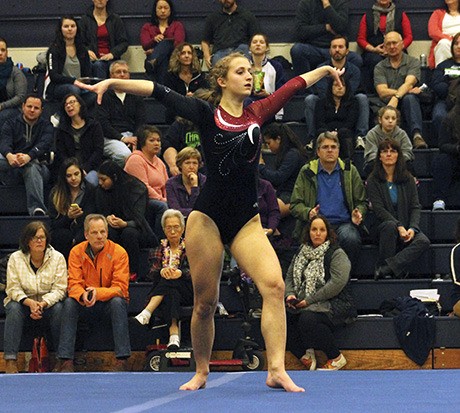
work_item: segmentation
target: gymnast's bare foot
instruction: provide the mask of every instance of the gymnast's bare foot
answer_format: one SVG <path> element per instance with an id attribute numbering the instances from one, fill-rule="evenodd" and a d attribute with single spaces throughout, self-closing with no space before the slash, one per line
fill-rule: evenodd
<path id="1" fill-rule="evenodd" d="M 207 374 L 196 373 L 191 380 L 179 387 L 180 390 L 192 390 L 192 391 L 206 388 Z"/>
<path id="2" fill-rule="evenodd" d="M 305 392 L 305 389 L 296 385 L 286 372 L 287 371 L 279 372 L 270 373 L 269 371 L 266 382 L 267 386 L 274 388 L 282 388 L 288 392 Z"/>

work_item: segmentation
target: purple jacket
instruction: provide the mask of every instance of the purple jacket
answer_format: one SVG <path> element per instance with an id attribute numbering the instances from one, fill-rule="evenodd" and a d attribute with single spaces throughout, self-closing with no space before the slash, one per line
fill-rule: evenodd
<path id="1" fill-rule="evenodd" d="M 166 195 L 168 207 L 179 210 L 185 217 L 188 217 L 203 187 L 206 180 L 206 176 L 198 172 L 198 187 L 192 187 L 191 194 L 189 195 L 183 183 L 181 174 L 175 176 L 168 179 L 166 183 Z"/>
<path id="2" fill-rule="evenodd" d="M 281 217 L 277 200 L 276 193 L 272 185 L 269 181 L 263 179 L 259 179 L 258 192 L 258 196 L 259 212 L 261 219 L 262 226 L 263 228 L 275 230 L 279 223 Z"/>

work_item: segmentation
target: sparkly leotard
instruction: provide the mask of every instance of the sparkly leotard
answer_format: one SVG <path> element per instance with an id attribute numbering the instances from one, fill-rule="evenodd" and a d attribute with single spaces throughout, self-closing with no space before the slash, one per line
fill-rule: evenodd
<path id="1" fill-rule="evenodd" d="M 268 97 L 253 103 L 244 109 L 242 116 L 236 118 L 224 111 L 220 106 L 216 108 L 207 102 L 191 97 L 185 97 L 161 85 L 156 84 L 152 96 L 161 102 L 180 116 L 189 120 L 199 127 L 202 135 L 202 145 L 208 171 L 206 182 L 193 208 L 210 217 L 218 227 L 223 244 L 229 243 L 246 223 L 258 213 L 257 194 L 257 173 L 262 139 L 260 129 L 264 122 L 274 116 L 286 103 L 298 89 L 306 88 L 306 82 L 300 77 L 296 77 Z"/>

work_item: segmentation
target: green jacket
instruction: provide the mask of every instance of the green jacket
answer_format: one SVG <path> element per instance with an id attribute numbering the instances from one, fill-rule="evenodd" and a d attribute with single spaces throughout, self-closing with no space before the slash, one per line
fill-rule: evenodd
<path id="1" fill-rule="evenodd" d="M 304 165 L 300 171 L 294 186 L 291 198 L 290 207 L 291 213 L 297 220 L 293 236 L 300 241 L 303 229 L 308 219 L 310 210 L 317 205 L 317 177 L 319 166 L 319 160 L 315 159 Z M 367 208 L 367 204 L 365 188 L 362 180 L 356 167 L 348 162 L 344 162 L 339 158 L 338 160 L 341 173 L 342 188 L 344 193 L 344 198 L 350 213 L 357 207 L 364 218 Z"/>

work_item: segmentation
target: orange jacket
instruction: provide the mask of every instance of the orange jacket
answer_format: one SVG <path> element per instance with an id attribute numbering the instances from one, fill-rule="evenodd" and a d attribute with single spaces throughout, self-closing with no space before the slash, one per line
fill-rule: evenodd
<path id="1" fill-rule="evenodd" d="M 97 255 L 94 262 L 88 254 L 87 249 L 89 245 L 87 240 L 73 247 L 70 253 L 68 261 L 68 295 L 81 303 L 80 298 L 85 291 L 86 287 L 96 287 L 96 297 L 98 301 L 108 301 L 114 297 L 122 297 L 129 301 L 129 260 L 128 255 L 124 249 L 119 245 L 107 239 L 105 246 Z"/>

